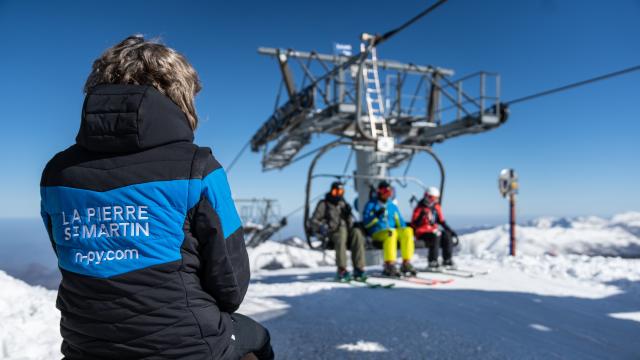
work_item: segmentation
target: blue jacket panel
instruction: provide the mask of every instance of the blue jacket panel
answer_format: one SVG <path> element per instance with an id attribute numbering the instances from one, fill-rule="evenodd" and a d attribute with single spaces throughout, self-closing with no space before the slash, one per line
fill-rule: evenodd
<path id="1" fill-rule="evenodd" d="M 363 217 L 363 221 L 365 228 L 369 234 L 372 234 L 382 230 L 393 228 L 401 228 L 407 226 L 397 206 L 389 199 L 386 203 L 382 203 L 375 198 L 372 198 L 365 206 Z M 381 209 L 384 212 L 378 216 L 376 214 L 380 212 Z"/>
<path id="2" fill-rule="evenodd" d="M 60 186 L 45 186 L 41 188 L 42 212 L 50 225 L 60 268 L 80 274 L 97 277 L 108 277 L 151 266 L 181 259 L 180 248 L 184 239 L 183 224 L 188 210 L 194 207 L 203 195 L 208 199 L 220 218 L 224 239 L 240 228 L 241 223 L 232 200 L 228 183 L 223 169 L 219 168 L 202 179 L 156 181 L 126 186 L 104 192 Z"/>

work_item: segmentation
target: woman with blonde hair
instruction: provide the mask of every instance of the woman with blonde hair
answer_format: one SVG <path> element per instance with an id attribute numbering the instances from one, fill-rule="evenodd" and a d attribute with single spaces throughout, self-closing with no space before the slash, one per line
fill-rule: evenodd
<path id="1" fill-rule="evenodd" d="M 41 182 L 42 216 L 62 273 L 57 302 L 61 315 L 62 352 L 66 359 L 238 359 L 250 353 L 261 359 L 273 359 L 268 330 L 248 317 L 235 313 L 245 296 L 250 278 L 249 265 L 241 225 L 224 171 L 208 149 L 193 144 L 194 131 L 198 124 L 193 98 L 201 88 L 197 73 L 183 55 L 159 43 L 147 41 L 141 36 L 131 36 L 106 51 L 94 63 L 84 89 L 86 94 L 76 143 L 53 157 L 44 169 Z"/>

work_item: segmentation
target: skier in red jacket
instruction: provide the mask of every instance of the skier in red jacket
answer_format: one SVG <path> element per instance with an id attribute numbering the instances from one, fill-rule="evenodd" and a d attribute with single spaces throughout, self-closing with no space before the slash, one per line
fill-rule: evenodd
<path id="1" fill-rule="evenodd" d="M 440 196 L 440 191 L 434 187 L 429 187 L 413 212 L 412 220 L 411 224 L 414 229 L 417 243 L 421 241 L 429 250 L 427 271 L 439 271 L 438 254 L 440 246 L 443 252 L 443 261 L 442 265 L 447 269 L 455 269 L 452 257 L 454 243 L 452 238 L 457 238 L 457 234 L 449 227 L 444 218 L 439 200 Z"/>

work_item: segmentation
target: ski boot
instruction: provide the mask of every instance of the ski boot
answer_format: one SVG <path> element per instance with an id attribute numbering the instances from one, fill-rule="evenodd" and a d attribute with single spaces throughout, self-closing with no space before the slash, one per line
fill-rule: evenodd
<path id="1" fill-rule="evenodd" d="M 447 270 L 457 270 L 457 266 L 455 264 L 452 259 L 447 259 L 443 261 L 443 267 Z"/>
<path id="2" fill-rule="evenodd" d="M 404 261 L 401 266 L 400 272 L 405 276 L 416 276 L 417 274 L 417 272 L 413 266 L 409 261 Z"/>
<path id="3" fill-rule="evenodd" d="M 432 260 L 434 261 L 429 261 L 427 268 L 427 271 L 430 272 L 441 272 L 442 270 L 437 260 Z"/>
<path id="4" fill-rule="evenodd" d="M 361 269 L 355 268 L 353 272 L 353 280 L 361 282 L 366 282 L 368 278 L 368 277 L 364 269 Z"/>
<path id="5" fill-rule="evenodd" d="M 382 274 L 383 276 L 399 278 L 401 274 L 394 263 L 385 263 L 384 266 Z"/>
<path id="6" fill-rule="evenodd" d="M 336 281 L 345 283 L 351 281 L 352 279 L 351 275 L 346 269 L 342 268 L 338 268 L 336 276 Z"/>

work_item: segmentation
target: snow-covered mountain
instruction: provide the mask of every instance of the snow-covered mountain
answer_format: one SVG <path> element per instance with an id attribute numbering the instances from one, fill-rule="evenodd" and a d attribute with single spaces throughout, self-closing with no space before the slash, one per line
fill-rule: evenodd
<path id="1" fill-rule="evenodd" d="M 551 255 L 570 254 L 577 254 L 593 256 L 601 256 L 640 257 L 640 212 L 627 212 L 608 219 L 593 216 L 572 218 L 563 218 L 543 217 L 517 226 L 516 236 L 517 242 L 517 250 L 518 254 L 537 255 L 547 254 Z M 460 238 L 460 254 L 480 255 L 484 253 L 503 254 L 508 253 L 509 239 L 509 225 L 504 225 L 463 235 Z"/>

